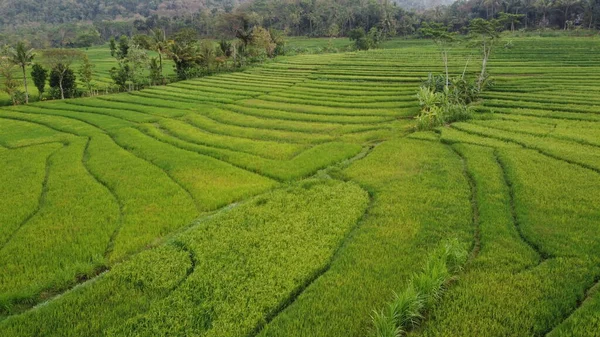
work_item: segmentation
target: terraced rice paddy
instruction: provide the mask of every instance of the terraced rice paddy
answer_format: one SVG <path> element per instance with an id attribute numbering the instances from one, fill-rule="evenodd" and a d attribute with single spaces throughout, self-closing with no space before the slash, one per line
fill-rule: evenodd
<path id="1" fill-rule="evenodd" d="M 397 43 L 398 48 L 356 53 L 288 57 L 239 73 L 213 76 L 126 94 L 34 104 L 0 109 L 0 336 L 368 336 L 372 310 L 383 306 L 423 264 L 425 256 L 443 240 L 454 237 L 471 250 L 469 261 L 421 326 L 409 333 L 416 336 L 595 336 L 600 329 L 598 281 L 600 277 L 600 171 L 600 64 L 598 39 L 525 39 L 514 41 L 512 50 L 498 50 L 490 69 L 497 83 L 477 106 L 477 118 L 429 132 L 412 133 L 417 106 L 416 89 L 429 72 L 441 70 L 436 50 L 424 42 Z M 451 69 L 458 74 L 468 51 L 458 50 Z"/>

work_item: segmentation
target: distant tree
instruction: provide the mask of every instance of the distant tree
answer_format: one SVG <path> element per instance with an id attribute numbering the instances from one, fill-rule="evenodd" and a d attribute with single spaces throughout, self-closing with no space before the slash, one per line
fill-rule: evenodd
<path id="1" fill-rule="evenodd" d="M 39 94 L 39 99 L 41 100 L 43 95 L 45 91 L 46 84 L 48 77 L 48 70 L 47 70 L 41 65 L 37 63 L 33 65 L 31 74 L 34 84 L 38 90 Z"/>
<path id="2" fill-rule="evenodd" d="M 90 96 L 93 94 L 92 89 L 92 82 L 94 74 L 94 70 L 95 66 L 89 60 L 88 55 L 84 53 L 82 56 L 82 64 L 79 69 L 79 76 L 81 81 L 85 84 L 87 89 Z"/>
<path id="3" fill-rule="evenodd" d="M 8 56 L 11 62 L 20 67 L 22 71 L 24 87 L 25 91 L 25 103 L 28 104 L 29 103 L 29 99 L 27 83 L 26 69 L 32 62 L 35 56 L 34 50 L 26 48 L 25 44 L 22 42 L 18 42 L 15 48 L 9 48 L 8 52 Z"/>
<path id="4" fill-rule="evenodd" d="M 534 4 L 534 6 L 538 11 L 542 13 L 542 18 L 540 24 L 540 26 L 545 27 L 548 23 L 548 21 L 547 16 L 551 9 L 553 8 L 554 4 L 553 0 L 537 0 Z"/>
<path id="5" fill-rule="evenodd" d="M 46 62 L 51 70 L 51 80 L 54 73 L 56 86 L 58 87 L 60 92 L 60 98 L 65 100 L 65 89 L 71 89 L 66 87 L 64 84 L 66 76 L 76 77 L 70 67 L 75 61 L 81 58 L 83 53 L 77 50 L 71 49 L 50 49 L 43 52 Z"/>
<path id="6" fill-rule="evenodd" d="M 131 70 L 129 64 L 120 62 L 118 68 L 114 67 L 110 69 L 109 73 L 111 77 L 115 83 L 119 88 L 119 90 L 127 90 L 127 81 L 130 79 L 131 75 L 130 76 Z"/>
<path id="7" fill-rule="evenodd" d="M 130 66 L 130 79 L 135 87 L 134 89 L 138 89 L 144 86 L 149 82 L 146 76 L 145 71 L 148 67 L 149 58 L 147 52 L 137 46 L 133 45 L 128 48 L 128 55 L 125 60 Z"/>
<path id="8" fill-rule="evenodd" d="M 60 98 L 62 99 L 75 97 L 76 93 L 76 77 L 74 71 L 66 66 L 62 64 L 58 64 L 50 71 L 50 77 L 49 82 L 54 98 Z"/>
<path id="9" fill-rule="evenodd" d="M 271 38 L 272 42 L 275 44 L 275 48 L 272 56 L 284 55 L 285 53 L 285 48 L 286 44 L 285 33 L 282 31 L 277 30 L 273 29 L 269 29 L 269 31 Z"/>
<path id="10" fill-rule="evenodd" d="M 116 57 L 116 48 L 117 50 L 116 42 L 114 38 L 115 37 L 111 37 L 109 43 L 110 53 L 112 57 Z"/>
<path id="11" fill-rule="evenodd" d="M 73 44 L 74 47 L 82 48 L 83 47 L 85 48 L 93 46 L 101 41 L 101 37 L 99 32 L 94 28 L 93 29 L 85 30 L 78 33 Z"/>
<path id="12" fill-rule="evenodd" d="M 564 25 L 563 30 L 567 30 L 568 26 L 569 16 L 569 12 L 572 8 L 577 6 L 580 4 L 580 0 L 557 0 L 556 5 L 562 10 L 564 17 Z"/>
<path id="13" fill-rule="evenodd" d="M 340 28 L 338 24 L 336 23 L 332 23 L 329 27 L 327 31 L 327 33 L 328 37 L 333 38 L 339 36 L 340 32 Z"/>
<path id="14" fill-rule="evenodd" d="M 150 36 L 150 44 L 149 49 L 154 51 L 158 53 L 159 69 L 160 78 L 163 79 L 163 56 L 167 51 L 171 42 L 167 40 L 166 35 L 164 30 L 158 28 L 153 30 Z"/>
<path id="15" fill-rule="evenodd" d="M 511 32 L 515 31 L 516 24 L 521 23 L 521 20 L 526 16 L 523 14 L 512 14 L 503 12 L 499 14 L 499 18 L 498 18 L 502 23 L 510 25 Z"/>
<path id="16" fill-rule="evenodd" d="M 494 48 L 501 39 L 499 31 L 502 24 L 497 19 L 487 20 L 479 18 L 473 20 L 470 22 L 469 31 L 470 37 L 474 45 L 481 50 L 482 60 L 481 72 L 477 81 L 477 90 L 481 90 L 484 83 L 488 76 L 487 73 L 487 64 Z"/>
<path id="17" fill-rule="evenodd" d="M 156 85 L 161 83 L 163 79 L 161 72 L 159 61 L 160 60 L 156 57 L 151 57 L 148 63 L 148 67 L 150 75 L 150 79 L 151 85 Z"/>
<path id="18" fill-rule="evenodd" d="M 120 60 L 125 58 L 129 55 L 128 54 L 130 48 L 129 39 L 127 36 L 124 35 L 120 37 L 117 47 L 116 52 L 116 58 Z"/>
<path id="19" fill-rule="evenodd" d="M 455 41 L 456 41 L 455 34 L 448 31 L 448 27 L 440 23 L 425 23 L 420 31 L 424 37 L 432 39 L 437 46 L 440 52 L 444 66 L 445 72 L 445 77 L 446 87 L 450 86 L 449 85 L 448 54 Z"/>
<path id="20" fill-rule="evenodd" d="M 253 32 L 254 34 L 254 30 L 253 28 L 250 24 L 250 20 L 244 16 L 244 17 L 241 18 L 241 22 L 242 22 L 241 26 L 235 29 L 235 34 L 236 38 L 240 40 L 242 43 L 244 48 L 248 47 L 252 41 L 254 37 Z"/>
<path id="21" fill-rule="evenodd" d="M 348 36 L 351 41 L 354 41 L 356 49 L 359 50 L 368 50 L 370 46 L 367 38 L 365 30 L 361 27 L 351 30 L 348 34 Z"/>
<path id="22" fill-rule="evenodd" d="M 376 27 L 372 27 L 369 31 L 367 35 L 368 42 L 370 48 L 378 48 L 383 41 L 385 37 L 383 33 L 383 31 Z"/>
<path id="23" fill-rule="evenodd" d="M 14 105 L 18 103 L 17 95 L 19 83 L 13 76 L 15 66 L 13 62 L 9 58 L 6 54 L 9 51 L 4 50 L 0 57 L 0 77 L 2 78 L 3 82 L 2 90 L 9 95 Z"/>
<path id="24" fill-rule="evenodd" d="M 231 57 L 232 55 L 232 43 L 224 39 L 222 39 L 219 43 L 219 47 L 223 55 L 227 57 Z"/>
<path id="25" fill-rule="evenodd" d="M 198 52 L 199 52 L 200 63 L 209 73 L 211 69 L 211 66 L 215 63 L 216 55 L 215 50 L 215 46 L 213 42 L 209 40 L 204 40 L 200 43 Z"/>
<path id="26" fill-rule="evenodd" d="M 588 19 L 588 29 L 590 29 L 594 28 L 594 24 L 595 18 L 594 13 L 600 6 L 600 1 L 598 0 L 583 0 L 581 4 L 584 10 L 584 19 Z"/>
<path id="27" fill-rule="evenodd" d="M 184 39 L 176 40 L 169 47 L 168 53 L 175 64 L 176 75 L 179 80 L 184 80 L 194 76 L 196 67 L 200 65 L 201 61 L 197 45 L 194 41 L 191 41 Z"/>
<path id="28" fill-rule="evenodd" d="M 253 36 L 252 40 L 251 45 L 254 51 L 252 57 L 259 57 L 265 55 L 268 57 L 274 56 L 275 49 L 277 45 L 272 41 L 271 34 L 264 28 L 259 26 L 253 29 Z"/>

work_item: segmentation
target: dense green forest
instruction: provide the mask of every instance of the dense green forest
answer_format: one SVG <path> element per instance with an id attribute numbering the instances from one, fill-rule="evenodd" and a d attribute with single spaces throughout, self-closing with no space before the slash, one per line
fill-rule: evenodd
<path id="1" fill-rule="evenodd" d="M 423 22 L 437 21 L 451 26 L 454 31 L 464 31 L 469 21 L 475 18 L 490 19 L 506 13 L 513 15 L 511 29 L 538 29 L 542 28 L 573 29 L 585 28 L 594 29 L 600 27 L 600 0 L 460 0 L 455 2 L 448 0 L 430 0 L 426 1 L 408 0 L 240 0 L 171 0 L 167 1 L 115 0 L 92 1 L 88 0 L 8 0 L 0 3 L 0 44 L 6 44 L 25 37 L 28 43 L 36 48 L 59 47 L 83 47 L 106 42 L 112 37 L 147 33 L 156 28 L 164 29 L 169 36 L 184 28 L 193 28 L 200 37 L 221 38 L 232 38 L 242 22 L 239 18 L 244 15 L 248 24 L 279 30 L 290 36 L 334 37 L 345 36 L 353 29 L 359 27 L 367 31 L 375 26 L 389 36 L 407 36 L 418 31 Z"/>

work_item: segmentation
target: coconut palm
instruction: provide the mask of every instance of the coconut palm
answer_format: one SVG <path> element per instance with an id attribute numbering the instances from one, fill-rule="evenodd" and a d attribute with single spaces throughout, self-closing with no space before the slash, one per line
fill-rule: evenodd
<path id="1" fill-rule="evenodd" d="M 554 1 L 552 0 L 537 0 L 535 4 L 534 5 L 537 10 L 541 12 L 542 12 L 543 16 L 542 21 L 541 20 L 542 25 L 546 25 L 547 21 L 547 15 L 550 10 L 554 7 Z"/>
<path id="2" fill-rule="evenodd" d="M 8 51 L 8 56 L 10 61 L 22 69 L 23 76 L 23 80 L 25 91 L 25 103 L 28 104 L 28 93 L 26 73 L 26 67 L 31 64 L 35 56 L 34 49 L 30 49 L 28 50 L 23 42 L 18 42 L 15 48 L 10 48 Z"/>
<path id="3" fill-rule="evenodd" d="M 163 66 L 162 57 L 169 49 L 171 42 L 166 39 L 166 35 L 164 30 L 160 29 L 154 29 L 150 37 L 150 44 L 151 42 L 150 48 L 158 53 L 158 59 L 159 63 L 158 68 L 161 80 L 163 79 Z"/>
<path id="4" fill-rule="evenodd" d="M 564 15 L 564 25 L 563 29 L 566 30 L 568 26 L 569 16 L 569 10 L 579 5 L 581 1 L 577 0 L 558 0 L 556 4 L 562 11 Z"/>

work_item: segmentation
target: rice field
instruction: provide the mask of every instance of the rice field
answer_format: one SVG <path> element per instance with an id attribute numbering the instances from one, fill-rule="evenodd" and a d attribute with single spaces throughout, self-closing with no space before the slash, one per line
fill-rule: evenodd
<path id="1" fill-rule="evenodd" d="M 129 93 L 0 108 L 0 336 L 375 336 L 370 316 L 406 288 L 413 276 L 422 270 L 426 257 L 447 239 L 456 240 L 470 252 L 467 263 L 408 336 L 597 336 L 600 327 L 598 283 L 600 279 L 600 85 L 600 40 L 592 38 L 518 38 L 509 49 L 499 48 L 489 67 L 496 82 L 475 105 L 475 118 L 426 132 L 414 132 L 414 116 L 419 112 L 416 90 L 428 73 L 443 70 L 436 49 L 426 41 L 394 41 L 389 48 L 364 52 L 291 56 L 237 73 L 222 74 Z M 462 47 L 454 52 L 450 71 L 459 75 L 471 52 Z M 477 73 L 477 61 L 471 60 L 467 73 Z"/>

